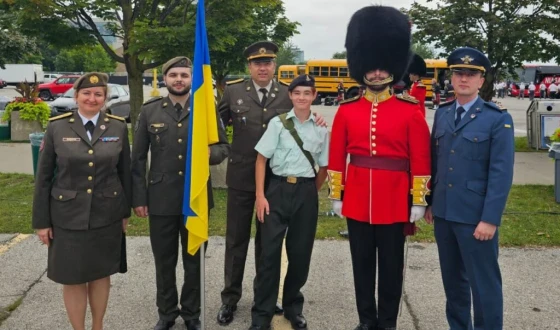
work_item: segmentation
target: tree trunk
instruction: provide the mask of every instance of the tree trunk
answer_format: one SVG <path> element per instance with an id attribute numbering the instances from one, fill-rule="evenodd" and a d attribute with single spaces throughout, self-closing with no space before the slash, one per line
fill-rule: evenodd
<path id="1" fill-rule="evenodd" d="M 132 127 L 134 128 L 140 112 L 141 107 L 144 102 L 143 89 L 143 78 L 142 63 L 137 57 L 133 56 L 125 56 L 125 63 L 127 68 L 128 76 L 128 80 L 130 99 L 130 118 Z"/>
<path id="2" fill-rule="evenodd" d="M 491 101 L 494 96 L 494 82 L 496 74 L 497 69 L 495 68 L 491 68 L 490 72 L 486 75 L 486 78 L 484 83 L 482 87 L 479 92 L 479 96 L 485 101 Z"/>

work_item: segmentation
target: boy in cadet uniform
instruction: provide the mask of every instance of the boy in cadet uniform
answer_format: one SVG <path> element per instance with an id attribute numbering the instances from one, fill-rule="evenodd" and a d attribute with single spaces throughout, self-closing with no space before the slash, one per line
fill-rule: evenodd
<path id="1" fill-rule="evenodd" d="M 300 291 L 307 279 L 318 219 L 318 192 L 327 177 L 328 150 L 329 136 L 326 128 L 317 125 L 315 116 L 311 114 L 311 105 L 317 94 L 313 77 L 306 75 L 301 75 L 292 81 L 288 89 L 293 108 L 290 112 L 271 119 L 268 128 L 256 146 L 257 155 L 255 176 L 256 182 L 256 201 L 257 217 L 261 224 L 261 257 L 258 270 L 259 274 L 256 282 L 255 303 L 252 309 L 252 324 L 249 330 L 269 329 L 274 312 L 279 288 L 282 244 L 286 235 L 286 251 L 290 261 L 283 288 L 282 306 L 284 310 L 284 317 L 289 320 L 294 329 L 307 329 L 307 323 L 302 313 L 304 298 Z M 270 166 L 273 174 L 265 193 L 264 185 L 266 160 L 270 158 Z M 320 168 L 316 171 L 315 164 Z"/>

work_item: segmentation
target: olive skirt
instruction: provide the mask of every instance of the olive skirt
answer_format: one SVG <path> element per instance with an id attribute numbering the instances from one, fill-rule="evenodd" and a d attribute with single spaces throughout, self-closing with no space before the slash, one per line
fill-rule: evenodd
<path id="1" fill-rule="evenodd" d="M 121 220 L 105 227 L 86 230 L 70 230 L 57 227 L 53 227 L 53 238 L 48 250 L 48 263 L 47 276 L 55 282 L 68 285 L 81 284 L 89 282 L 103 278 L 119 272 L 121 261 L 121 257 L 126 258 L 126 254 L 121 256 L 122 224 Z"/>

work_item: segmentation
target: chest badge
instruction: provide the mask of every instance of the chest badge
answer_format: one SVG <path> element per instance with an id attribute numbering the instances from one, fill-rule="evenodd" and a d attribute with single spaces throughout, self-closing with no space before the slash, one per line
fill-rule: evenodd
<path id="1" fill-rule="evenodd" d="M 106 126 L 105 125 L 101 125 L 100 128 L 101 130 L 105 130 L 106 128 Z"/>
<path id="2" fill-rule="evenodd" d="M 273 93 L 269 94 L 272 96 L 270 97 L 274 97 L 277 96 Z"/>
<path id="3" fill-rule="evenodd" d="M 105 137 L 98 139 L 103 142 L 115 142 L 119 141 L 119 137 Z"/>
<path id="4" fill-rule="evenodd" d="M 243 104 L 243 100 L 242 99 L 238 99 L 237 102 L 238 105 L 242 105 Z"/>
<path id="5" fill-rule="evenodd" d="M 477 116 L 475 114 L 470 114 L 472 115 L 469 117 L 474 118 Z"/>
<path id="6" fill-rule="evenodd" d="M 80 138 L 68 137 L 63 137 L 62 140 L 64 142 L 78 142 L 82 140 Z"/>

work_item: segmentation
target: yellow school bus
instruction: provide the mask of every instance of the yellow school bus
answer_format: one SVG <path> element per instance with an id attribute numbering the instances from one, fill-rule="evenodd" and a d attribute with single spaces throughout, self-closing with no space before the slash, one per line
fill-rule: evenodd
<path id="1" fill-rule="evenodd" d="M 433 95 L 432 94 L 432 79 L 436 79 L 436 81 L 440 84 L 442 91 L 444 86 L 444 81 L 449 78 L 449 71 L 446 59 L 425 59 L 427 70 L 426 76 L 421 77 L 422 82 L 426 87 L 426 99 L 431 99 Z"/>
<path id="2" fill-rule="evenodd" d="M 346 92 L 346 98 L 350 98 L 359 94 L 359 89 L 360 85 L 354 80 L 350 78 L 346 59 L 329 59 L 327 60 L 309 60 L 306 65 L 305 73 L 314 76 L 316 88 L 320 97 L 335 96 L 337 95 L 337 87 L 340 81 L 342 81 Z"/>
<path id="3" fill-rule="evenodd" d="M 278 80 L 288 84 L 290 84 L 294 78 L 300 75 L 305 73 L 305 65 L 281 65 L 278 69 L 278 77 L 277 75 Z"/>

